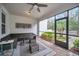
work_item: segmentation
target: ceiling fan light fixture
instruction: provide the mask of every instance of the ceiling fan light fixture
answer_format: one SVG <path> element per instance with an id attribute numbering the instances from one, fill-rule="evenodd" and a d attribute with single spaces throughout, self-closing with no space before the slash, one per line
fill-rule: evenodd
<path id="1" fill-rule="evenodd" d="M 35 3 L 28 3 L 29 5 L 33 5 L 32 6 L 30 10 L 31 11 L 34 9 L 32 8 L 36 8 L 38 12 L 40 12 L 40 8 L 38 7 L 47 7 L 48 5 L 47 4 L 43 4 Z"/>
<path id="2" fill-rule="evenodd" d="M 31 11 L 29 11 L 24 13 L 28 14 L 26 15 L 31 15 Z"/>

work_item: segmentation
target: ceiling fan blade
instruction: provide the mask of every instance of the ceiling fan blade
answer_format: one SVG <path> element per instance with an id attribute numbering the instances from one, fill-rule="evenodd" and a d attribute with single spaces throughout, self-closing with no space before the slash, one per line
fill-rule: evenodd
<path id="1" fill-rule="evenodd" d="M 40 12 L 39 6 L 37 9 L 38 12 Z"/>
<path id="2" fill-rule="evenodd" d="M 31 11 L 33 9 L 34 5 L 28 10 Z"/>
<path id="3" fill-rule="evenodd" d="M 40 7 L 47 7 L 49 5 L 43 4 L 36 4 Z"/>
<path id="4" fill-rule="evenodd" d="M 30 5 L 34 5 L 34 3 L 26 3 Z"/>

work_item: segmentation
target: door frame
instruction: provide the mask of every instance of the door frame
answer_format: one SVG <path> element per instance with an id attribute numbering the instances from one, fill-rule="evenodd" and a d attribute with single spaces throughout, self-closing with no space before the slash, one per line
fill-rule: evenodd
<path id="1" fill-rule="evenodd" d="M 68 49 L 68 17 L 69 16 L 57 19 L 55 17 L 55 44 L 61 47 Z M 57 28 L 57 21 L 64 20 L 62 19 L 66 19 L 66 34 L 61 33 L 63 34 L 61 35 L 66 35 L 66 43 L 59 41 L 58 41 L 56 36 L 57 34 L 57 30 L 56 32 Z M 60 34 L 60 33 L 59 32 L 59 34 Z"/>

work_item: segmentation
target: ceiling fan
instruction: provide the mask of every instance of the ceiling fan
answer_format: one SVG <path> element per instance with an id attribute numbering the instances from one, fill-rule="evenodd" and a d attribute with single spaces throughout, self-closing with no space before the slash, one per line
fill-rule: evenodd
<path id="1" fill-rule="evenodd" d="M 33 3 L 26 3 L 33 6 L 29 9 L 29 13 L 31 13 L 31 12 L 35 5 L 36 7 L 37 5 L 37 11 L 40 12 L 40 8 L 38 7 L 45 7 L 49 6 L 45 4 Z"/>

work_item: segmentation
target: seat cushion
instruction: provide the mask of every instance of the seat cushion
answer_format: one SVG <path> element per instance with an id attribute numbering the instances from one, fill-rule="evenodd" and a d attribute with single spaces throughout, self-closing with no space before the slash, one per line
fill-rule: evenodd
<path id="1" fill-rule="evenodd" d="M 30 53 L 32 53 L 38 51 L 39 51 L 39 46 L 36 42 L 35 44 L 31 44 L 29 45 Z"/>

